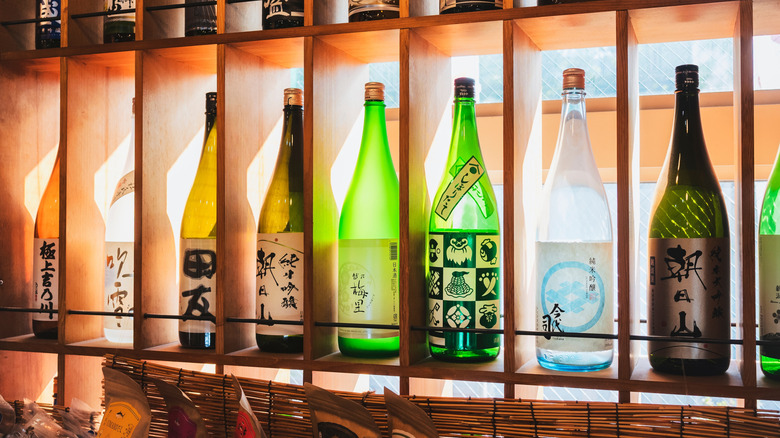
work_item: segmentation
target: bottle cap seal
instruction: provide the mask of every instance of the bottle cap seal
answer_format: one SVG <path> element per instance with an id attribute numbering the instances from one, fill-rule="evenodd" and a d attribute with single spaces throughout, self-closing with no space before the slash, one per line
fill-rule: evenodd
<path id="1" fill-rule="evenodd" d="M 284 91 L 284 106 L 290 105 L 303 106 L 303 90 L 296 88 L 286 88 Z"/>
<path id="2" fill-rule="evenodd" d="M 385 87 L 383 83 L 377 82 L 369 82 L 365 84 L 365 101 L 385 101 Z"/>
<path id="3" fill-rule="evenodd" d="M 217 97 L 217 93 L 215 92 L 210 92 L 206 93 L 206 112 L 209 113 L 216 113 Z"/>
<path id="4" fill-rule="evenodd" d="M 569 68 L 563 71 L 563 89 L 585 89 L 585 70 L 578 68 Z"/>
<path id="5" fill-rule="evenodd" d="M 475 80 L 471 78 L 465 77 L 461 77 L 454 80 L 454 90 L 455 98 L 475 98 Z"/>
<path id="6" fill-rule="evenodd" d="M 683 65 L 680 65 L 675 68 L 675 75 L 676 89 L 678 90 L 694 88 L 698 89 L 699 85 L 699 69 L 697 65 L 691 64 L 687 64 Z"/>

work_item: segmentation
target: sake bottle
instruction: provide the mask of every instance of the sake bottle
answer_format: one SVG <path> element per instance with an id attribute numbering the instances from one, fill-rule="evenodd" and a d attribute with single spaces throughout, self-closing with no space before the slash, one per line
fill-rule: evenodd
<path id="1" fill-rule="evenodd" d="M 284 89 L 284 117 L 280 147 L 274 172 L 260 214 L 257 239 L 257 293 L 256 298 L 258 319 L 295 321 L 303 319 L 303 280 L 304 276 L 303 255 L 303 95 L 302 90 L 295 88 Z M 270 325 L 257 324 L 256 337 L 258 346 L 263 352 L 298 353 L 303 351 L 303 326 L 287 325 Z"/>
<path id="2" fill-rule="evenodd" d="M 555 336 L 555 332 L 613 333 L 613 252 L 611 219 L 605 191 L 591 148 L 585 112 L 585 71 L 571 67 L 563 72 L 562 114 L 556 147 L 541 199 L 537 224 L 536 247 L 536 330 L 549 332 L 550 336 L 536 338 L 537 361 L 545 368 L 569 371 L 590 371 L 606 368 L 612 363 L 612 339 L 575 338 Z"/>
<path id="3" fill-rule="evenodd" d="M 61 39 L 60 0 L 37 0 L 36 14 L 36 18 L 41 19 L 53 18 L 50 20 L 37 22 L 35 28 L 35 43 L 36 49 L 55 48 L 60 47 Z"/>
<path id="4" fill-rule="evenodd" d="M 497 203 L 482 155 L 478 137 L 475 110 L 475 81 L 470 78 L 457 78 L 455 82 L 455 104 L 453 126 L 449 152 L 441 182 L 433 200 L 428 232 L 427 284 L 428 298 L 428 327 L 455 329 L 500 329 L 501 288 L 500 271 L 500 229 Z M 433 357 L 448 361 L 471 362 L 491 360 L 499 354 L 501 338 L 500 334 L 429 330 L 429 348 Z"/>
<path id="5" fill-rule="evenodd" d="M 216 117 L 217 93 L 211 92 L 206 94 L 206 123 L 204 143 L 196 175 L 186 203 L 181 224 L 180 243 L 180 274 L 179 301 L 180 315 L 185 317 L 179 324 L 179 338 L 182 346 L 194 348 L 214 348 L 215 337 L 216 274 L 217 160 L 217 134 L 215 121 Z M 197 321 L 186 317 L 200 317 Z"/>
<path id="6" fill-rule="evenodd" d="M 104 17 L 103 38 L 104 43 L 122 42 L 135 40 L 135 0 L 105 0 L 105 11 L 117 12 Z M 128 12 L 119 12 L 121 11 L 130 11 Z"/>
<path id="7" fill-rule="evenodd" d="M 304 16 L 304 0 L 263 0 L 262 19 L 262 25 L 263 29 L 272 29 L 294 27 L 303 26 Z"/>
<path id="8" fill-rule="evenodd" d="M 398 263 L 399 216 L 399 185 L 389 150 L 385 117 L 384 84 L 369 81 L 365 87 L 365 117 L 360 151 L 354 173 L 340 215 L 338 239 L 338 319 L 340 323 L 374 324 L 397 325 L 399 320 Z M 384 357 L 397 355 L 399 348 L 399 330 L 340 327 L 338 331 L 338 342 L 340 350 L 344 355 L 364 357 Z"/>
<path id="9" fill-rule="evenodd" d="M 216 14 L 216 4 L 206 5 L 190 6 L 185 8 L 185 36 L 189 36 L 213 34 L 217 33 Z M 201 3 L 201 0 L 185 0 L 185 4 L 190 4 Z"/>
<path id="10" fill-rule="evenodd" d="M 134 238 L 135 214 L 134 187 L 135 179 L 134 168 L 135 146 L 134 142 L 135 124 L 135 99 L 133 99 L 132 108 L 130 144 L 121 177 L 116 186 L 106 219 L 105 248 L 106 253 L 104 298 L 105 312 L 132 313 L 134 302 Z M 108 341 L 120 343 L 133 343 L 133 319 L 128 317 L 114 316 L 105 316 L 104 321 L 104 334 Z"/>
<path id="11" fill-rule="evenodd" d="M 59 302 L 60 244 L 59 238 L 60 198 L 60 163 L 62 150 L 59 150 L 52 173 L 45 189 L 37 212 L 34 229 L 33 256 L 33 307 L 42 310 L 57 310 Z M 32 314 L 33 333 L 39 338 L 52 339 L 58 339 L 58 313 L 41 312 Z"/>
<path id="12" fill-rule="evenodd" d="M 466 12 L 480 11 L 487 10 L 497 10 L 503 8 L 503 0 L 439 0 L 440 4 L 440 14 Z"/>
<path id="13" fill-rule="evenodd" d="M 393 18 L 398 18 L 400 15 L 398 0 L 349 0 L 348 18 L 349 22 L 369 21 Z"/>
<path id="14" fill-rule="evenodd" d="M 780 342 L 780 281 L 778 257 L 780 257 L 780 199 L 780 149 L 765 189 L 760 218 L 758 243 L 759 293 L 760 339 L 764 341 Z M 780 344 L 776 345 L 763 345 L 759 348 L 761 369 L 766 376 L 773 379 L 780 379 Z"/>
<path id="15" fill-rule="evenodd" d="M 649 335 L 684 339 L 690 342 L 650 341 L 648 345 L 649 362 L 656 371 L 687 375 L 713 375 L 725 373 L 729 365 L 731 348 L 728 344 L 696 343 L 696 338 L 730 340 L 730 254 L 728 218 L 721 190 L 705 146 L 699 108 L 698 69 L 697 65 L 680 65 L 676 69 L 675 111 L 671 141 L 657 186 L 649 228 L 648 251 L 648 331 Z"/>

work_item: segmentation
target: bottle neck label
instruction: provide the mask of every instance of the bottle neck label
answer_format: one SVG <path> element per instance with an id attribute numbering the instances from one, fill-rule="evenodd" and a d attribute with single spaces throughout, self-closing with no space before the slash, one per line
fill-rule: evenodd
<path id="1" fill-rule="evenodd" d="M 488 217 L 486 205 L 487 199 L 476 184 L 485 172 L 484 166 L 473 156 L 464 164 L 460 158 L 458 163 L 450 169 L 450 173 L 453 177 L 442 194 L 434 210 L 438 216 L 444 220 L 448 219 L 454 209 L 468 192 L 480 207 L 484 216 Z M 476 187 L 475 193 L 470 193 L 472 187 Z"/>
<path id="2" fill-rule="evenodd" d="M 256 304 L 257 318 L 271 320 L 303 321 L 303 290 L 304 272 L 303 233 L 278 233 L 270 234 L 258 233 L 257 238 L 256 271 Z M 303 327 L 294 325 L 271 325 L 257 324 L 256 333 L 263 335 L 303 335 Z"/>
<path id="3" fill-rule="evenodd" d="M 110 206 L 112 206 L 121 198 L 134 192 L 134 171 L 131 171 L 122 177 L 119 181 L 115 190 Z"/>
<path id="4" fill-rule="evenodd" d="M 674 239 L 648 238 L 648 245 L 648 334 L 653 336 L 676 337 L 683 339 L 709 338 L 720 339 L 730 339 L 730 247 L 728 238 L 682 238 Z M 681 359 L 715 359 L 730 356 L 729 344 L 685 343 L 675 343 L 650 340 L 647 351 L 654 356 Z"/>
<path id="5" fill-rule="evenodd" d="M 537 282 L 536 305 L 536 330 L 549 332 L 550 336 L 536 338 L 537 347 L 543 349 L 576 352 L 612 350 L 613 340 L 579 338 L 555 337 L 555 332 L 586 333 L 613 333 L 613 242 L 536 242 L 536 274 Z"/>
<path id="6" fill-rule="evenodd" d="M 500 239 L 498 234 L 459 232 L 429 233 L 428 267 L 428 327 L 434 327 L 492 329 L 500 329 Z M 449 339 L 458 339 L 464 336 L 453 332 L 441 332 L 431 331 L 429 335 L 429 342 L 433 345 L 447 348 L 462 349 L 455 345 L 450 345 Z M 477 334 L 474 349 L 496 348 L 500 346 L 500 334 Z"/>
<path id="7" fill-rule="evenodd" d="M 104 288 L 105 286 L 105 312 L 132 313 L 134 304 L 134 242 L 106 242 L 106 259 Z M 118 317 L 104 317 L 104 328 L 110 330 L 133 330 L 133 318 L 116 316 Z"/>
<path id="8" fill-rule="evenodd" d="M 377 10 L 399 12 L 399 0 L 349 0 L 349 16 L 362 12 Z"/>
<path id="9" fill-rule="evenodd" d="M 216 239 L 180 239 L 180 260 L 181 266 L 179 306 L 180 315 L 187 317 L 206 317 L 210 320 L 198 320 L 184 319 L 179 322 L 179 332 L 196 333 L 215 333 L 216 291 L 217 280 L 216 273 Z"/>
<path id="10" fill-rule="evenodd" d="M 759 250 L 758 260 L 759 266 L 759 296 L 760 328 L 761 340 L 780 340 L 780 235 L 759 235 Z M 777 347 L 763 347 L 764 349 L 771 348 L 777 350 Z M 776 358 L 780 355 L 771 355 Z"/>
<path id="11" fill-rule="evenodd" d="M 458 6 L 493 6 L 498 9 L 503 9 L 503 0 L 440 0 L 440 11 L 444 11 Z"/>
<path id="12" fill-rule="evenodd" d="M 303 0 L 263 0 L 263 7 L 266 20 L 281 17 L 304 17 L 304 4 Z"/>
<path id="13" fill-rule="evenodd" d="M 34 256 L 33 265 L 33 284 L 34 302 L 33 306 L 38 309 L 47 310 L 58 310 L 59 269 L 59 238 L 47 239 L 35 238 L 33 252 Z M 55 313 L 33 313 L 32 317 L 34 321 L 58 321 L 58 315 Z"/>

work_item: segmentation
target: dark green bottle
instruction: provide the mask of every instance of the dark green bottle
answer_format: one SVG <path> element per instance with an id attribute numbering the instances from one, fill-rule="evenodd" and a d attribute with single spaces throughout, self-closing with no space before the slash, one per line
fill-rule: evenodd
<path id="1" fill-rule="evenodd" d="M 700 338 L 730 340 L 730 255 L 728 219 L 721 190 L 706 149 L 699 110 L 698 67 L 694 65 L 681 65 L 676 68 L 675 112 L 672 138 L 658 183 L 650 224 L 648 244 L 648 331 L 650 335 L 693 340 Z M 715 375 L 724 373 L 728 369 L 730 358 L 730 346 L 726 344 L 649 341 L 648 350 L 651 365 L 656 371 L 687 375 Z"/>
<path id="2" fill-rule="evenodd" d="M 105 16 L 104 21 L 104 43 L 122 42 L 135 40 L 135 0 L 105 0 L 105 10 L 117 13 Z M 120 12 L 122 11 L 131 11 L 129 12 Z"/>

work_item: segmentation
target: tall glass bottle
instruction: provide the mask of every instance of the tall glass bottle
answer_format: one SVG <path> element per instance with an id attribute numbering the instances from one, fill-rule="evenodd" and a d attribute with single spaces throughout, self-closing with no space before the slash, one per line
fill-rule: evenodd
<path id="1" fill-rule="evenodd" d="M 339 323 L 353 323 L 397 325 L 399 320 L 398 264 L 399 214 L 399 186 L 388 144 L 385 114 L 384 85 L 377 82 L 368 82 L 365 87 L 365 117 L 360 151 L 354 173 L 343 206 L 339 222 L 338 275 Z M 338 341 L 341 352 L 346 355 L 365 357 L 397 356 L 399 348 L 399 330 L 352 328 L 341 327 L 338 331 Z"/>
<path id="2" fill-rule="evenodd" d="M 550 332 L 552 336 L 535 338 L 538 363 L 546 368 L 569 371 L 591 371 L 608 367 L 613 359 L 612 340 L 556 337 L 555 332 L 613 333 L 613 252 L 611 219 L 605 191 L 591 148 L 586 118 L 584 70 L 571 68 L 563 72 L 562 112 L 557 144 L 552 163 L 542 195 L 538 218 L 536 244 L 536 330 Z"/>
<path id="3" fill-rule="evenodd" d="M 303 97 L 302 90 L 295 88 L 284 89 L 284 118 L 280 148 L 275 168 L 259 218 L 257 242 L 257 317 L 261 319 L 303 320 L 303 281 L 304 275 L 303 256 Z M 285 325 L 270 326 L 258 324 L 256 330 L 257 345 L 262 351 L 288 353 L 303 352 L 303 326 Z"/>
<path id="4" fill-rule="evenodd" d="M 200 161 L 193 184 L 186 203 L 181 224 L 180 243 L 180 267 L 179 306 L 181 315 L 205 318 L 201 320 L 184 319 L 179 322 L 179 338 L 182 346 L 194 348 L 214 348 L 215 336 L 216 273 L 217 163 L 217 134 L 215 121 L 216 117 L 217 93 L 211 92 L 206 94 L 206 122 L 204 142 Z"/>
<path id="5" fill-rule="evenodd" d="M 134 169 L 135 145 L 134 141 L 135 123 L 135 99 L 132 100 L 132 107 L 130 144 L 121 177 L 116 186 L 106 219 L 105 248 L 106 253 L 104 309 L 108 312 L 132 313 L 134 305 L 134 245 L 135 215 L 134 184 L 135 180 Z M 133 318 L 107 315 L 104 319 L 104 334 L 108 341 L 120 343 L 133 343 Z"/>
<path id="6" fill-rule="evenodd" d="M 217 30 L 216 17 L 216 5 L 202 5 L 200 6 L 191 6 L 185 8 L 185 36 L 189 36 L 215 34 Z M 200 3 L 202 0 L 185 0 L 185 4 L 192 3 Z"/>
<path id="7" fill-rule="evenodd" d="M 657 186 L 650 223 L 648 246 L 648 333 L 655 336 L 676 337 L 689 340 L 699 338 L 730 339 L 730 255 L 728 219 L 721 190 L 706 149 L 699 110 L 698 67 L 694 65 L 681 65 L 676 68 L 675 112 L 672 136 L 663 168 Z M 650 363 L 656 371 L 689 375 L 714 375 L 724 373 L 729 366 L 730 348 L 728 344 L 650 341 L 648 347 Z"/>
<path id="8" fill-rule="evenodd" d="M 503 9 L 503 0 L 440 0 L 440 14 L 451 13 L 467 12 L 478 11 Z"/>
<path id="9" fill-rule="evenodd" d="M 760 339 L 764 341 L 780 342 L 780 284 L 780 226 L 780 181 L 780 149 L 765 189 L 760 218 L 758 243 L 759 289 Z M 769 378 L 780 379 L 780 345 L 762 346 L 760 348 L 760 362 L 763 373 Z"/>
<path id="10" fill-rule="evenodd" d="M 60 248 L 59 241 L 60 191 L 60 149 L 57 156 L 52 173 L 43 194 L 36 216 L 34 231 L 33 264 L 33 307 L 39 309 L 57 310 L 59 299 Z M 54 313 L 42 313 L 32 313 L 33 332 L 37 337 L 49 339 L 56 339 L 58 335 L 58 315 Z"/>
<path id="11" fill-rule="evenodd" d="M 133 10 L 133 12 L 119 13 L 105 16 L 104 21 L 103 42 L 108 43 L 130 41 L 135 41 L 135 0 L 105 0 L 105 11 L 122 11 Z"/>
<path id="12" fill-rule="evenodd" d="M 263 0 L 262 21 L 263 29 L 271 29 L 292 27 L 303 26 L 304 14 L 304 0 Z"/>
<path id="13" fill-rule="evenodd" d="M 457 78 L 455 82 L 455 98 L 454 121 L 450 147 L 444 174 L 433 201 L 428 234 L 428 328 L 500 329 L 500 229 L 497 203 L 484 163 L 478 137 L 475 110 L 475 81 L 470 78 Z M 499 353 L 501 336 L 497 334 L 471 333 L 452 331 L 431 331 L 428 338 L 431 354 L 436 358 L 449 361 L 472 362 L 494 359 Z"/>
<path id="14" fill-rule="evenodd" d="M 383 19 L 398 18 L 400 14 L 398 0 L 350 0 L 349 5 L 348 16 L 349 22 L 353 22 L 377 20 Z"/>
<path id="15" fill-rule="evenodd" d="M 36 49 L 55 48 L 60 47 L 61 37 L 60 0 L 38 0 L 36 12 L 38 19 L 52 18 L 57 17 L 56 20 L 37 22 L 35 30 L 36 39 L 35 41 Z"/>

